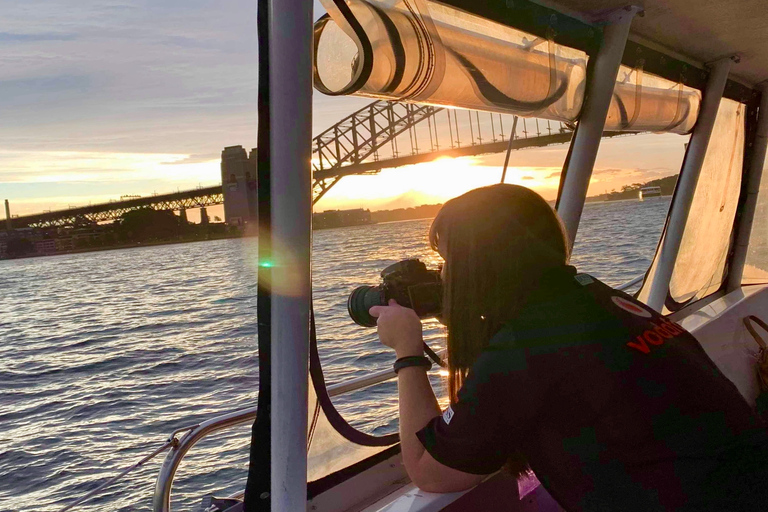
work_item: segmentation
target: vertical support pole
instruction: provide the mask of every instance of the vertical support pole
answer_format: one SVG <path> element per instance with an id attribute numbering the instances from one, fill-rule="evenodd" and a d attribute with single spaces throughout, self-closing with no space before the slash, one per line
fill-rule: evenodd
<path id="1" fill-rule="evenodd" d="M 435 151 L 435 149 L 432 130 L 432 116 L 431 114 L 427 117 L 428 129 L 429 129 L 430 147 L 431 151 Z"/>
<path id="2" fill-rule="evenodd" d="M 9 200 L 5 198 L 5 204 L 6 226 L 6 230 L 10 232 L 11 230 L 12 232 L 12 223 L 10 211 Z"/>
<path id="3" fill-rule="evenodd" d="M 740 288 L 743 276 L 744 267 L 747 257 L 752 229 L 768 144 L 768 84 L 764 84 L 761 90 L 761 97 L 758 118 L 751 163 L 747 179 L 747 194 L 742 215 L 736 236 L 734 253 L 731 262 L 726 291 L 730 292 Z"/>
<path id="4" fill-rule="evenodd" d="M 369 105 L 369 130 L 371 137 L 371 147 L 377 148 L 378 131 L 376 126 L 373 105 Z M 374 156 L 374 161 L 378 161 L 378 151 L 374 149 L 373 158 Z"/>
<path id="5" fill-rule="evenodd" d="M 454 147 L 453 130 L 452 128 L 451 121 L 450 110 L 446 110 L 448 120 L 450 143 L 451 149 L 455 148 Z"/>
<path id="6" fill-rule="evenodd" d="M 335 161 L 333 165 L 336 166 L 340 165 L 341 159 L 340 140 L 340 136 L 338 124 L 333 126 L 334 133 Z"/>
<path id="7" fill-rule="evenodd" d="M 353 115 L 351 121 L 352 125 L 351 127 L 351 131 L 353 147 L 353 161 L 356 163 L 360 161 L 359 156 L 359 148 L 357 128 L 357 120 L 355 115 Z"/>
<path id="8" fill-rule="evenodd" d="M 674 196 L 675 200 L 670 209 L 669 217 L 647 301 L 648 306 L 658 311 L 662 311 L 668 292 L 670 282 L 699 177 L 730 68 L 733 61 L 731 57 L 720 60 L 713 64 L 703 95 L 699 116 L 689 143 Z"/>
<path id="9" fill-rule="evenodd" d="M 467 111 L 469 120 L 470 132 L 471 140 L 471 144 L 473 147 L 476 143 L 475 142 L 473 124 L 471 113 L 471 111 Z"/>
<path id="10" fill-rule="evenodd" d="M 571 249 L 574 243 L 589 184 L 617 77 L 632 20 L 640 8 L 635 6 L 628 6 L 613 13 L 603 31 L 603 42 L 594 60 L 590 82 L 587 87 L 589 93 L 585 101 L 576 133 L 573 139 L 570 157 L 564 170 L 564 181 L 561 195 L 558 202 L 558 212 L 565 225 Z"/>
<path id="11" fill-rule="evenodd" d="M 311 294 L 310 268 L 312 195 L 310 166 L 312 143 L 312 82 L 313 2 L 309 0 L 270 0 L 270 88 L 272 233 L 270 237 L 273 255 L 271 319 L 273 373 L 272 378 L 271 450 L 272 454 L 271 483 L 272 511 L 297 511 L 306 509 L 307 485 L 307 457 L 306 448 L 308 396 L 309 317 Z"/>
<path id="12" fill-rule="evenodd" d="M 458 123 L 457 114 L 456 109 L 453 109 L 454 117 L 454 121 L 456 132 L 456 139 L 457 147 L 460 148 L 461 146 L 460 135 L 460 131 Z"/>

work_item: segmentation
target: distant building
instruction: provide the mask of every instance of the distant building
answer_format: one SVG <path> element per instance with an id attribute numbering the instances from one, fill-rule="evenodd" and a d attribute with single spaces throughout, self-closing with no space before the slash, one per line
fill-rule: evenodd
<path id="1" fill-rule="evenodd" d="M 36 254 L 52 254 L 56 253 L 56 240 L 48 238 L 50 239 L 35 240 L 34 244 Z"/>
<path id="2" fill-rule="evenodd" d="M 331 210 L 313 214 L 313 229 L 324 229 L 349 226 L 372 224 L 371 213 L 368 209 L 352 209 L 350 210 Z"/>
<path id="3" fill-rule="evenodd" d="M 225 222 L 230 225 L 236 225 L 241 226 L 251 222 L 257 222 L 256 150 L 251 151 L 250 157 L 246 154 L 246 150 L 241 146 L 232 146 L 225 148 L 222 152 L 221 172 L 224 200 Z"/>
<path id="4" fill-rule="evenodd" d="M 56 249 L 57 252 L 63 252 L 72 250 L 75 248 L 73 238 L 70 236 L 66 236 L 55 239 Z"/>

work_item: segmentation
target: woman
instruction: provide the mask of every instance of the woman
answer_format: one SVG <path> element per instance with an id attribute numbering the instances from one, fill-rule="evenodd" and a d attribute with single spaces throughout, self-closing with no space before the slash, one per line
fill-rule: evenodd
<path id="1" fill-rule="evenodd" d="M 425 491 L 446 492 L 468 489 L 506 464 L 515 475 L 531 470 L 565 510 L 768 510 L 768 433 L 732 383 L 723 376 L 691 335 L 636 300 L 567 265 L 569 254 L 563 228 L 552 208 L 538 194 L 517 185 L 496 185 L 471 191 L 444 204 L 430 230 L 431 245 L 444 257 L 444 321 L 446 325 L 451 406 L 441 413 L 425 372 L 429 363 L 422 357 L 421 323 L 413 311 L 395 304 L 371 308 L 381 341 L 396 351 L 400 408 L 400 431 L 403 462 L 414 483 Z"/>

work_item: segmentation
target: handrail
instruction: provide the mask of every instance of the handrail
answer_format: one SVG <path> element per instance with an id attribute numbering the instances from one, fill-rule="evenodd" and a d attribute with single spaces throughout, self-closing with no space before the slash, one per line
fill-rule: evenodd
<path id="1" fill-rule="evenodd" d="M 195 444 L 208 435 L 228 428 L 255 420 L 257 407 L 252 407 L 231 412 L 194 425 L 175 430 L 169 438 L 168 442 L 176 442 L 164 461 L 157 478 L 153 500 L 153 512 L 170 512 L 170 498 L 173 479 L 182 459 Z M 361 389 L 390 380 L 397 375 L 391 368 L 344 381 L 328 386 L 329 396 L 333 397 Z M 179 441 L 175 440 L 175 434 L 188 431 Z"/>
<path id="2" fill-rule="evenodd" d="M 228 428 L 255 420 L 257 407 L 250 407 L 231 412 L 211 419 L 198 424 L 178 429 L 171 433 L 168 442 L 175 443 L 164 461 L 157 479 L 153 501 L 153 512 L 170 512 L 170 498 L 173 479 L 182 459 L 195 444 L 208 435 Z M 350 379 L 328 386 L 327 390 L 330 397 L 334 397 L 375 385 L 394 378 L 397 374 L 391 369 L 386 369 L 363 376 Z M 643 274 L 615 288 L 623 291 L 641 282 L 646 275 Z M 177 441 L 175 435 L 187 431 L 185 435 Z"/>
<path id="3" fill-rule="evenodd" d="M 645 277 L 645 274 L 641 274 L 641 275 L 635 278 L 628 282 L 616 287 L 616 289 L 620 291 L 624 291 L 641 282 L 642 282 Z"/>

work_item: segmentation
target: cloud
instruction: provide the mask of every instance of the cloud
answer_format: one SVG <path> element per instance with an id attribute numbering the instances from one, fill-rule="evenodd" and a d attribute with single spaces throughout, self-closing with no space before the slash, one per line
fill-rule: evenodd
<path id="1" fill-rule="evenodd" d="M 255 8 L 244 0 L 217 3 L 203 2 L 152 2 L 128 0 L 119 4 L 106 0 L 75 4 L 62 0 L 50 0 L 32 10 L 20 3 L 3 9 L 5 31 L 0 36 L 0 52 L 3 80 L 0 84 L 0 111 L 15 122 L 0 125 L 2 149 L 32 149 L 43 146 L 53 150 L 98 150 L 188 154 L 217 153 L 228 144 L 255 144 L 257 72 L 256 59 Z"/>
<path id="2" fill-rule="evenodd" d="M 608 175 L 624 174 L 637 172 L 637 170 L 618 169 L 612 168 L 610 169 L 594 169 L 592 174 L 593 176 Z"/>
<path id="3" fill-rule="evenodd" d="M 70 41 L 76 38 L 76 34 L 56 33 L 18 33 L 0 32 L 0 43 L 12 43 L 16 42 L 21 43 L 47 41 Z"/>
<path id="4" fill-rule="evenodd" d="M 201 154 L 189 155 L 185 158 L 179 160 L 175 160 L 164 162 L 162 162 L 162 165 L 178 165 L 194 163 L 206 163 L 214 161 L 218 164 L 221 157 L 220 152 L 215 153 Z"/>

